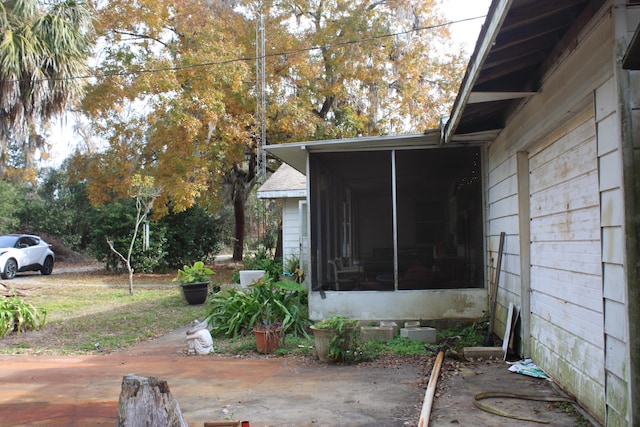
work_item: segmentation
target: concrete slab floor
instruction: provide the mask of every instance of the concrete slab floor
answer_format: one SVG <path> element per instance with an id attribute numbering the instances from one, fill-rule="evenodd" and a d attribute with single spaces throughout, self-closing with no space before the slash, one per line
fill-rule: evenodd
<path id="1" fill-rule="evenodd" d="M 547 425 L 559 427 L 569 427 L 590 425 L 591 421 L 584 418 L 568 404 L 510 398 L 496 398 L 482 399 L 481 402 L 508 414 L 524 418 L 539 420 L 544 423 L 514 419 L 485 412 L 474 405 L 474 395 L 483 392 L 496 392 L 554 397 L 567 396 L 549 380 L 535 378 L 508 371 L 509 365 L 500 359 L 478 360 L 461 363 L 449 360 L 444 363 L 431 413 L 430 427 L 473 426 L 520 427 Z"/>

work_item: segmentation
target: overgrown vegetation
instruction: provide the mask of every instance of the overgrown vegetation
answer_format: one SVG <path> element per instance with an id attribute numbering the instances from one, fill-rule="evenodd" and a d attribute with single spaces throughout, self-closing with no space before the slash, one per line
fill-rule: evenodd
<path id="1" fill-rule="evenodd" d="M 47 172 L 38 185 L 21 182 L 0 181 L 0 234 L 22 232 L 42 235 L 45 240 L 53 245 L 59 260 L 64 258 L 70 250 L 86 254 L 104 263 L 107 268 L 114 270 L 122 268 L 122 260 L 110 250 L 107 239 L 113 242 L 114 247 L 121 253 L 127 253 L 133 234 L 136 216 L 136 208 L 134 199 L 108 203 L 98 206 L 91 206 L 86 193 L 86 185 L 72 181 L 63 170 Z M 149 247 L 143 246 L 144 236 L 140 232 L 135 240 L 130 264 L 136 272 L 158 272 L 167 271 L 198 260 L 209 261 L 219 252 L 230 235 L 232 217 L 226 207 L 212 214 L 198 205 L 177 214 L 170 213 L 158 221 L 149 221 Z"/>
<path id="2" fill-rule="evenodd" d="M 328 332 L 329 340 L 327 358 L 336 361 L 348 362 L 357 360 L 358 356 L 359 338 L 359 320 L 342 315 L 332 314 L 327 318 L 322 320 L 314 324 L 314 328 Z"/>
<path id="3" fill-rule="evenodd" d="M 479 321 L 466 326 L 462 325 L 446 329 L 437 329 L 437 340 L 440 344 L 442 342 L 455 343 L 455 349 L 460 349 L 467 347 L 481 346 L 487 334 L 486 322 Z"/>
<path id="4" fill-rule="evenodd" d="M 282 333 L 299 336 L 307 336 L 307 328 L 310 324 L 308 317 L 308 297 L 306 289 L 300 284 L 290 281 L 276 281 L 269 276 L 246 289 L 232 287 L 211 296 L 208 301 L 206 319 L 212 326 L 212 332 L 213 336 L 236 337 L 249 333 L 260 322 L 266 322 L 270 323 L 281 322 Z"/>
<path id="5" fill-rule="evenodd" d="M 0 338 L 5 337 L 9 332 L 14 332 L 18 334 L 30 330 L 39 330 L 43 328 L 46 322 L 46 310 L 42 308 L 38 309 L 29 303 L 16 296 L 11 297 L 0 297 Z"/>

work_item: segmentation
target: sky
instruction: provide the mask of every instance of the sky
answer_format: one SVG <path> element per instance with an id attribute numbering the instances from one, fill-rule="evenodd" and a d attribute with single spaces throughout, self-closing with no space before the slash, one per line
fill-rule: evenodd
<path id="1" fill-rule="evenodd" d="M 52 148 L 48 164 L 55 167 L 59 165 L 76 147 L 76 138 L 73 134 L 69 120 L 64 118 L 52 126 L 52 136 L 51 134 Z M 443 0 L 440 8 L 449 21 L 456 21 L 485 16 L 491 2 L 490 0 Z M 450 31 L 455 42 L 463 46 L 463 47 L 469 55 L 473 52 L 481 26 L 484 22 L 484 18 L 480 18 L 458 23 L 455 23 L 450 26 Z"/>
<path id="2" fill-rule="evenodd" d="M 449 21 L 456 21 L 483 16 L 487 13 L 491 0 L 443 0 L 440 7 L 443 12 L 449 19 Z M 451 35 L 457 43 L 464 44 L 466 49 L 469 54 L 473 51 L 481 27 L 485 19 L 481 18 L 454 24 L 450 26 Z"/>

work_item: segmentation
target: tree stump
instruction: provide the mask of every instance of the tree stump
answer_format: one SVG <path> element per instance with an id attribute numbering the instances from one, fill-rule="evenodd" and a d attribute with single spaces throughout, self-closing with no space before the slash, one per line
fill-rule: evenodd
<path id="1" fill-rule="evenodd" d="M 144 377 L 133 374 L 129 374 L 123 377 L 121 392 L 119 399 L 117 427 L 189 427 L 183 416 L 177 400 L 172 396 L 167 381 L 152 377 Z"/>

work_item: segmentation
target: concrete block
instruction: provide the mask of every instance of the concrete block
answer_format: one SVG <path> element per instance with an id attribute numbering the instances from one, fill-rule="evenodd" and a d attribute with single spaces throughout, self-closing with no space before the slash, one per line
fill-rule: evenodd
<path id="1" fill-rule="evenodd" d="M 469 359 L 473 358 L 478 359 L 504 359 L 504 351 L 502 347 L 465 347 L 463 351 L 465 359 Z"/>
<path id="2" fill-rule="evenodd" d="M 360 337 L 363 342 L 369 341 L 373 341 L 386 342 L 392 340 L 395 336 L 394 328 L 390 326 L 362 326 L 360 330 Z"/>
<path id="3" fill-rule="evenodd" d="M 414 340 L 418 340 L 422 341 L 426 343 L 435 344 L 436 342 L 436 329 L 429 327 L 415 327 L 413 328 L 401 328 L 400 333 L 401 337 L 405 337 Z"/>
<path id="4" fill-rule="evenodd" d="M 399 330 L 397 323 L 394 321 L 380 321 L 379 326 L 382 327 L 389 327 L 393 328 L 393 335 L 394 337 L 398 336 Z"/>
<path id="5" fill-rule="evenodd" d="M 404 323 L 404 327 L 407 328 L 416 328 L 420 327 L 420 321 L 407 321 Z"/>

